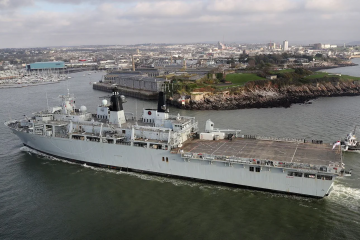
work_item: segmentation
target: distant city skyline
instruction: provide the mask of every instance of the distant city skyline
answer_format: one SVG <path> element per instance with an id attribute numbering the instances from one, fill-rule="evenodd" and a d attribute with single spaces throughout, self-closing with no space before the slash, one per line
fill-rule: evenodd
<path id="1" fill-rule="evenodd" d="M 213 42 L 264 43 L 275 42 L 282 45 L 285 39 L 289 41 L 289 45 L 319 43 L 339 44 L 360 41 L 360 34 L 357 30 L 357 25 L 359 21 L 360 1 L 352 0 L 196 0 L 170 1 L 148 0 L 140 1 L 116 0 L 0 0 L 0 48 L 94 45 L 124 45 L 146 43 L 182 43 Z"/>

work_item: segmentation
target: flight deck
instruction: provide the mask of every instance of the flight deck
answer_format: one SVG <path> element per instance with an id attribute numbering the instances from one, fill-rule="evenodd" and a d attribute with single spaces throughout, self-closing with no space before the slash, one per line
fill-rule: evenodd
<path id="1" fill-rule="evenodd" d="M 332 144 L 319 144 L 294 142 L 276 141 L 238 138 L 231 140 L 221 140 L 213 141 L 197 139 L 185 142 L 181 148 L 184 152 L 197 153 L 219 156 L 230 156 L 242 158 L 250 158 L 261 160 L 267 160 L 294 163 L 299 163 L 315 165 L 320 165 L 339 164 L 341 161 L 341 152 L 337 149 L 332 150 Z"/>

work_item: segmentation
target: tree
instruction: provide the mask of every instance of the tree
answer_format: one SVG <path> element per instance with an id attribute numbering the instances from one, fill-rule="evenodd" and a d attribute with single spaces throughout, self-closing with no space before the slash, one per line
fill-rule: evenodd
<path id="1" fill-rule="evenodd" d="M 289 54 L 285 52 L 281 54 L 283 59 L 285 59 L 289 58 Z"/>
<path id="2" fill-rule="evenodd" d="M 216 78 L 221 81 L 223 78 L 223 73 L 216 73 Z"/>
<path id="3" fill-rule="evenodd" d="M 255 67 L 255 63 L 256 63 L 254 59 L 252 58 L 250 59 L 248 59 L 248 66 L 251 67 Z"/>
<path id="4" fill-rule="evenodd" d="M 311 71 L 303 68 L 296 68 L 294 72 L 297 74 L 302 76 L 309 75 L 312 73 Z"/>
<path id="5" fill-rule="evenodd" d="M 262 60 L 260 60 L 259 67 L 261 68 L 265 67 L 265 62 Z"/>
<path id="6" fill-rule="evenodd" d="M 239 58 L 239 62 L 246 62 L 249 56 L 246 54 L 240 54 Z"/>

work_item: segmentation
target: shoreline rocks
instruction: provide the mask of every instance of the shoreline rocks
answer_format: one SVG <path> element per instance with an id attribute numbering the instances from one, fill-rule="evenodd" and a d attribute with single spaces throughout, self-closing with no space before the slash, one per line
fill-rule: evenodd
<path id="1" fill-rule="evenodd" d="M 305 103 L 310 100 L 322 97 L 354 96 L 360 95 L 360 82 L 356 81 L 340 81 L 338 82 L 334 82 L 312 83 L 299 86 L 291 85 L 280 87 L 273 85 L 263 87 L 255 86 L 251 88 L 243 87 L 238 93 L 227 94 L 221 93 L 204 95 L 203 99 L 195 101 L 191 99 L 188 104 L 182 105 L 177 101 L 171 101 L 170 104 L 182 109 L 195 110 L 228 110 L 252 108 L 290 107 L 292 104 Z"/>

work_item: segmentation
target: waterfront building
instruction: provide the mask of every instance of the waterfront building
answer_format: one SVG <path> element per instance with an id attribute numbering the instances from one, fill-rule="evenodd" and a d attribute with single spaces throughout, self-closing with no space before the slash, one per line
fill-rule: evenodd
<path id="1" fill-rule="evenodd" d="M 38 62 L 32 63 L 27 65 L 26 68 L 28 71 L 37 70 L 58 70 L 65 69 L 65 63 L 61 61 L 56 61 L 58 62 L 53 61 L 55 62 Z"/>
<path id="2" fill-rule="evenodd" d="M 103 82 L 109 84 L 115 84 L 119 87 L 122 88 L 126 88 L 142 90 L 153 92 L 157 92 L 160 91 L 163 84 L 166 80 L 167 79 L 162 78 L 158 78 L 150 77 L 146 74 L 144 74 L 139 71 L 114 71 L 104 76 L 104 78 Z"/>
<path id="3" fill-rule="evenodd" d="M 145 74 L 149 77 L 156 77 L 163 74 L 163 71 L 159 69 L 153 68 L 136 68 L 135 70 L 138 72 L 142 73 L 140 74 Z"/>

